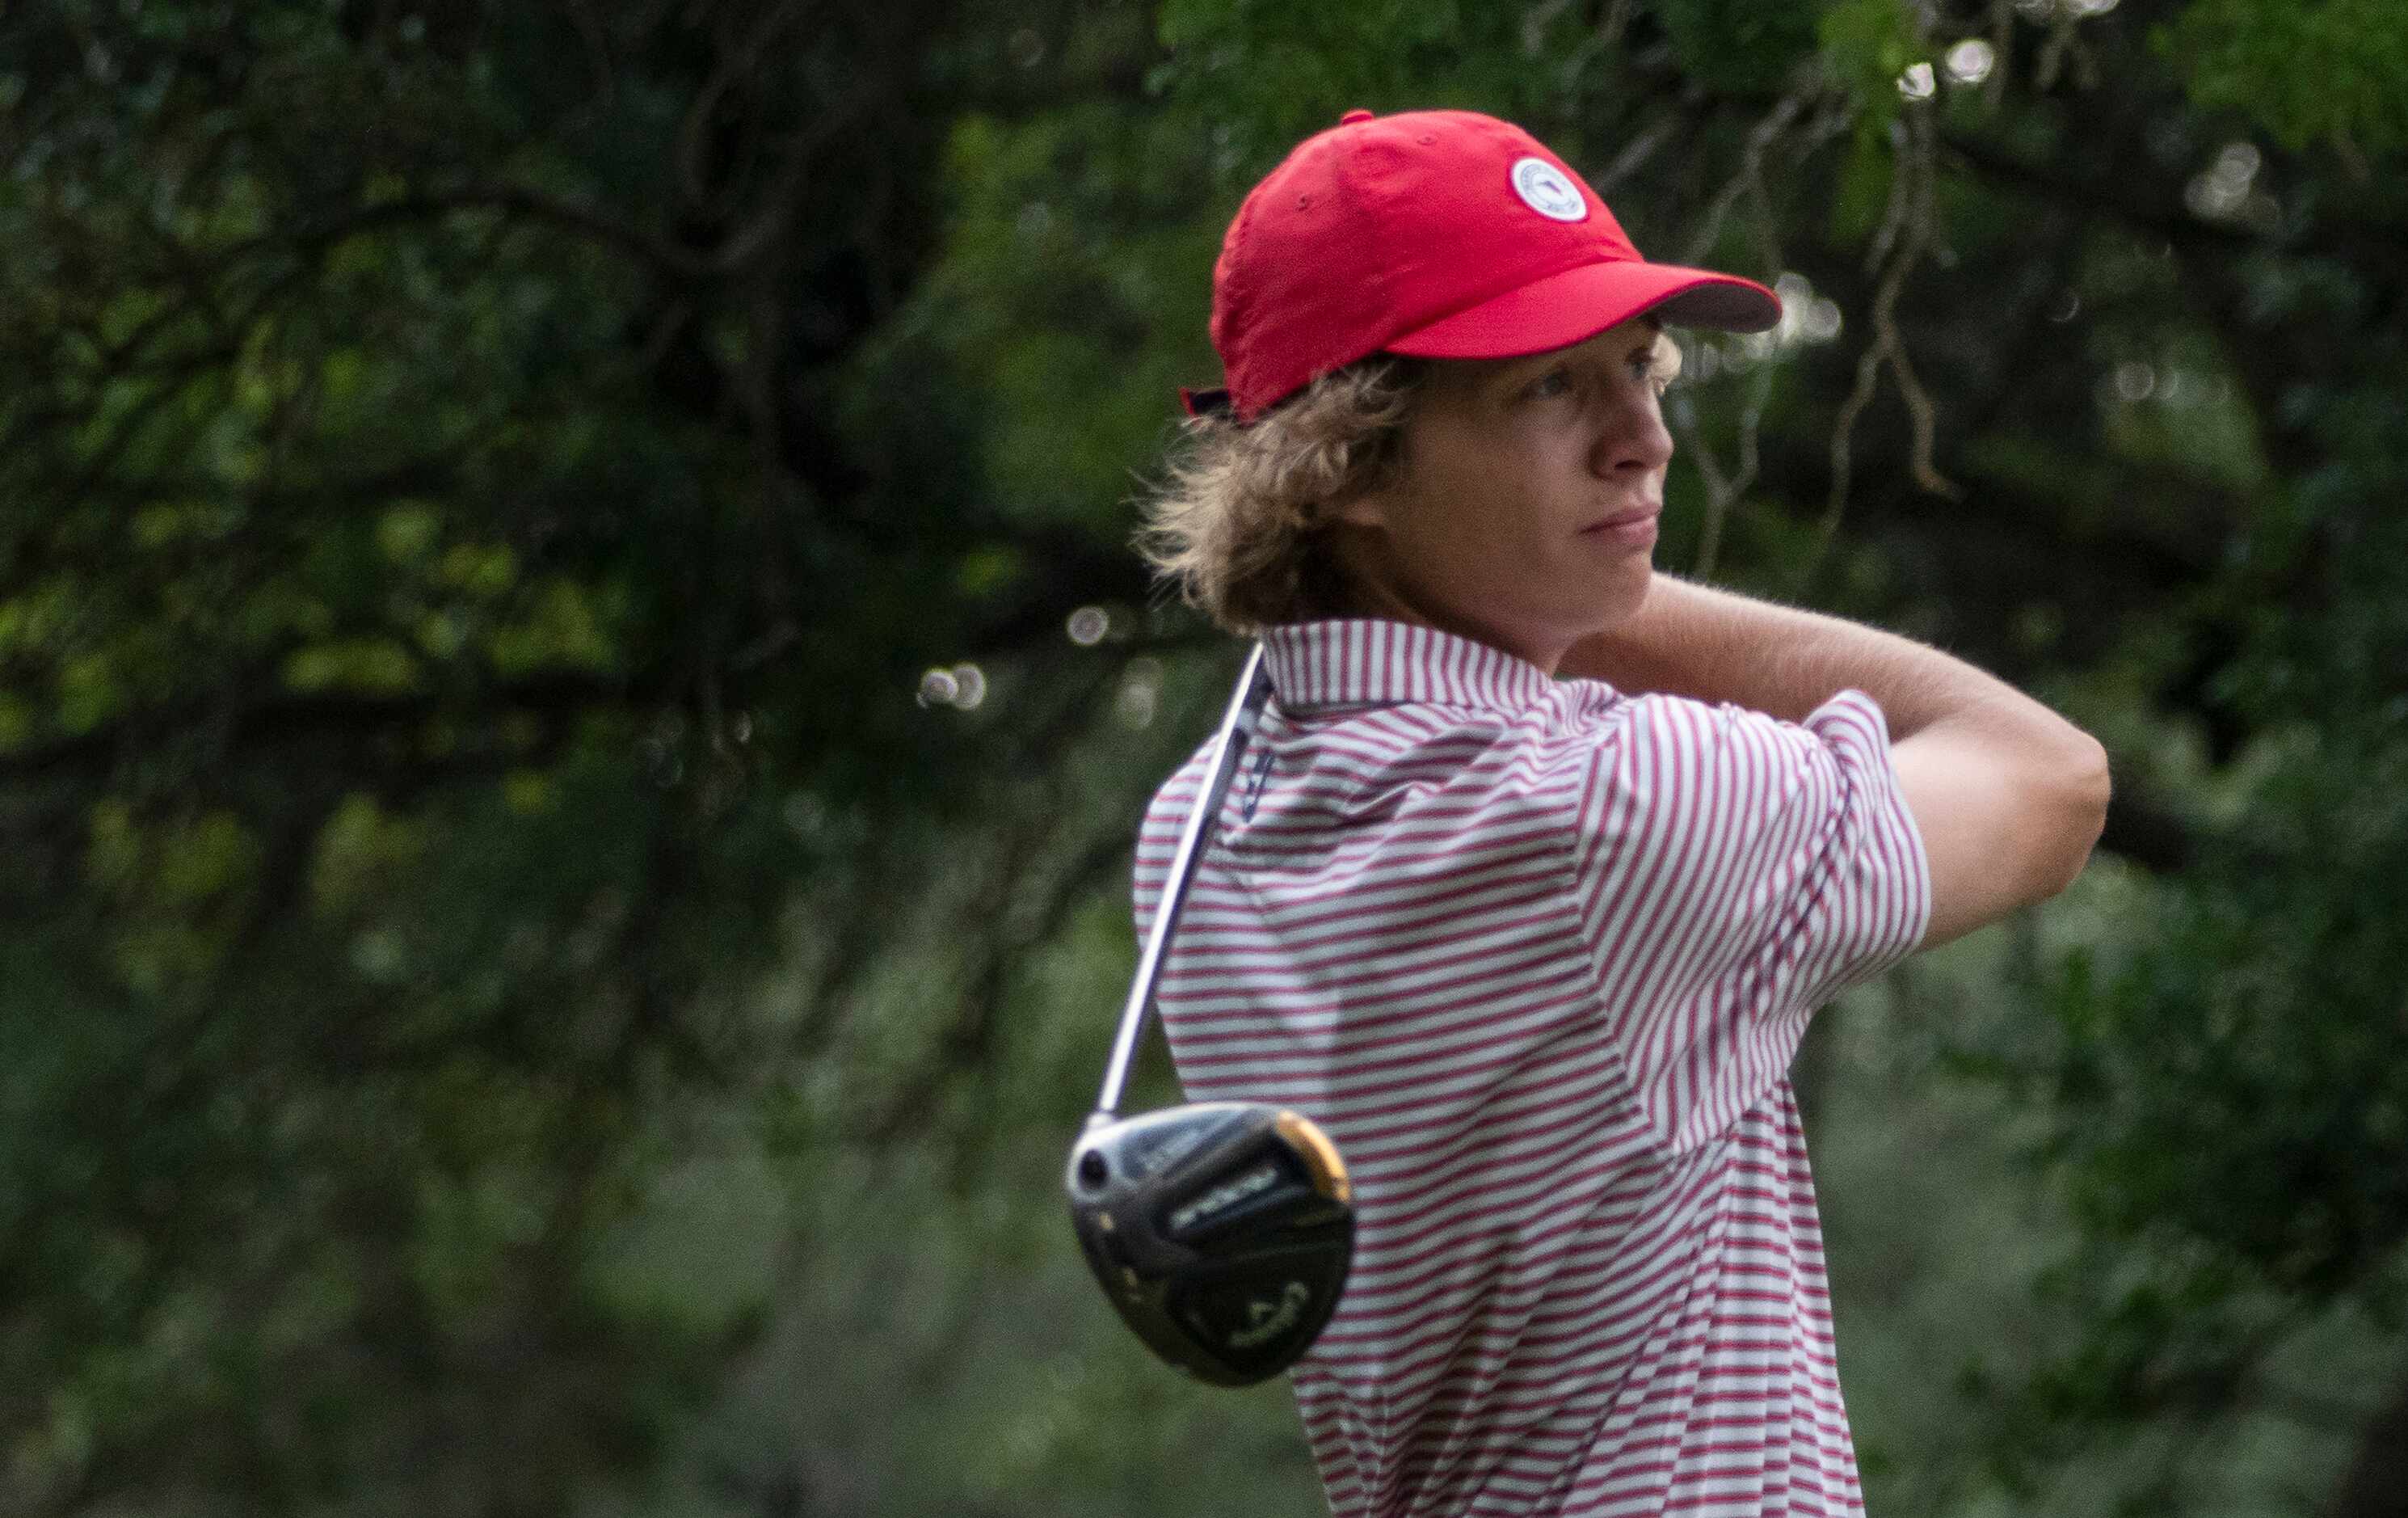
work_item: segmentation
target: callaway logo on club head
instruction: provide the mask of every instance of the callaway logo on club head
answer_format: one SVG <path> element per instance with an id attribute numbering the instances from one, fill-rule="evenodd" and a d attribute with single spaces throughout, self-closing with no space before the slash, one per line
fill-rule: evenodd
<path id="1" fill-rule="evenodd" d="M 1286 1283 L 1277 1303 L 1256 1298 L 1248 1302 L 1250 1326 L 1232 1333 L 1227 1341 L 1231 1348 L 1249 1349 L 1261 1344 L 1294 1326 L 1311 1299 L 1311 1290 L 1300 1281 L 1291 1279 Z"/>
<path id="2" fill-rule="evenodd" d="M 1169 1221 L 1172 1231 L 1183 1230 L 1271 1187 L 1279 1178 L 1278 1166 L 1267 1163 L 1218 1186 L 1174 1210 Z"/>

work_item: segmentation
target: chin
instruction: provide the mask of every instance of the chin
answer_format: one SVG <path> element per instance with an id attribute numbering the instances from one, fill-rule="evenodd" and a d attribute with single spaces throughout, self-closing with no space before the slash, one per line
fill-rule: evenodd
<path id="1" fill-rule="evenodd" d="M 1645 601 L 1654 579 L 1653 563 L 1643 558 L 1637 561 L 1626 576 L 1618 576 L 1612 594 L 1602 609 L 1595 631 L 1604 631 L 1627 620 L 1640 610 Z"/>

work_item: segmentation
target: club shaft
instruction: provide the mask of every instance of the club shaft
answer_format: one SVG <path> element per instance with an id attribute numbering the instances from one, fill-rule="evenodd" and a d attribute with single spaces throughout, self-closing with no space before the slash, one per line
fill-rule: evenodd
<path id="1" fill-rule="evenodd" d="M 1249 654 L 1229 707 L 1214 739 L 1202 788 L 1187 817 L 1156 907 L 1110 1057 L 1092 1122 L 1111 1119 L 1118 1111 L 1154 994 L 1164 953 L 1177 924 L 1194 865 L 1208 844 L 1211 828 L 1270 687 L 1262 669 L 1264 649 L 1258 642 Z"/>

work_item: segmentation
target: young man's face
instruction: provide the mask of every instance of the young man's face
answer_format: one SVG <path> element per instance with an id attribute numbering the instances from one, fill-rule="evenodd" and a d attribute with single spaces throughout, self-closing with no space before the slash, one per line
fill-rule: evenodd
<path id="1" fill-rule="evenodd" d="M 1431 624 L 1508 650 L 1551 672 L 1570 645 L 1632 614 L 1645 597 L 1672 442 L 1658 406 L 1657 326 L 1641 318 L 1567 349 L 1518 359 L 1432 362 L 1405 432 L 1402 462 L 1394 486 L 1338 507 L 1339 551 L 1363 611 Z"/>

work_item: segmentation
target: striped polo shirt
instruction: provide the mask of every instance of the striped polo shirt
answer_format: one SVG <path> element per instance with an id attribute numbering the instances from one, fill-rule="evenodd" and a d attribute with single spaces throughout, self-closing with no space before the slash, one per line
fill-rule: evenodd
<path id="1" fill-rule="evenodd" d="M 1910 952 L 1928 920 L 1928 867 L 1890 763 L 1884 714 L 1863 694 L 1840 692 L 1799 726 L 1742 709 L 1565 679 L 1469 639 L 1385 620 L 1285 625 L 1265 639 L 1272 694 L 1195 878 L 1157 991 L 1176 1068 L 1190 1099 L 1283 1103 L 1321 1122 L 1349 1163 L 1358 1201 L 1357 1252 L 1339 1312 L 1293 1380 L 1332 1511 L 1340 1515 L 1842 1513 L 1863 1506 L 1837 1371 L 1825 1261 L 1798 1106 L 1785 1073 L 1813 1008 Z M 1205 763 L 1201 749 L 1154 797 L 1137 850 L 1136 903 L 1142 936 Z"/>

